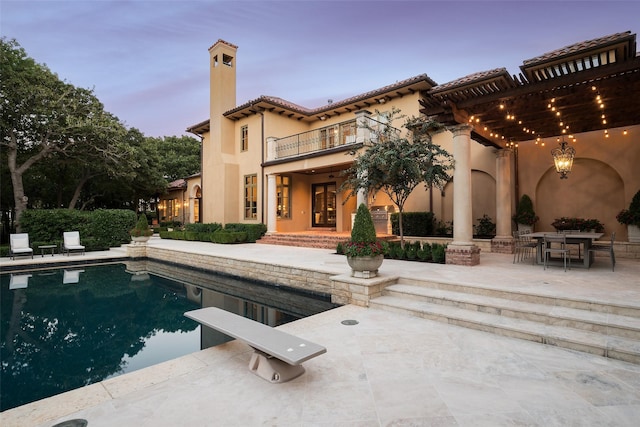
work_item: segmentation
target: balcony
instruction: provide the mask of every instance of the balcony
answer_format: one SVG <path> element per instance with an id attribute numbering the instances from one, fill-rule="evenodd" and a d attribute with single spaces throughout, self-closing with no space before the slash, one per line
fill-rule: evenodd
<path id="1" fill-rule="evenodd" d="M 306 132 L 281 138 L 275 140 L 275 160 L 289 158 L 319 152 L 336 147 L 350 145 L 356 143 L 357 130 L 356 119 Z"/>

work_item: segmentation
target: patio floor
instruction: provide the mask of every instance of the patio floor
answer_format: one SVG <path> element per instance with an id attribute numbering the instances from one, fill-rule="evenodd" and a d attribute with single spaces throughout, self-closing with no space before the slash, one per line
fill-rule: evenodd
<path id="1" fill-rule="evenodd" d="M 1 413 L 2 426 L 51 426 L 66 419 L 86 419 L 89 426 L 257 426 L 266 425 L 289 426 L 485 426 L 516 425 L 549 426 L 635 426 L 640 418 L 640 366 L 605 358 L 379 310 L 348 305 L 279 327 L 284 330 L 327 347 L 327 353 L 305 363 L 306 374 L 285 384 L 271 384 L 249 372 L 247 366 L 252 350 L 243 343 L 232 342 Z M 513 265 L 511 255 L 482 253 L 480 266 L 468 267 L 386 260 L 379 273 L 492 287 L 640 306 L 640 260 L 620 259 L 613 273 L 607 258 L 597 259 L 590 270 L 553 268 L 546 270 L 526 262 Z M 225 245 L 152 239 L 149 243 L 176 251 L 176 261 L 191 253 L 282 264 L 341 274 L 349 272 L 345 259 L 329 250 L 269 245 Z M 31 260 L 0 260 L 0 267 L 78 260 L 82 255 L 67 257 L 57 255 Z M 125 256 L 124 250 L 117 249 L 102 253 L 87 253 L 84 257 L 105 259 Z M 358 325 L 343 325 L 341 320 L 358 320 Z"/>

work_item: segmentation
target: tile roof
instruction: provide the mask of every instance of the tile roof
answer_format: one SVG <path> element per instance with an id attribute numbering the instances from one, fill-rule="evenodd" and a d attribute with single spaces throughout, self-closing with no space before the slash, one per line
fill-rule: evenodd
<path id="1" fill-rule="evenodd" d="M 462 86 L 468 85 L 468 84 L 497 77 L 501 77 L 505 76 L 510 78 L 506 68 L 497 68 L 495 69 L 473 73 L 468 75 L 446 83 L 439 85 L 435 86 L 429 93 L 436 93 Z"/>
<path id="2" fill-rule="evenodd" d="M 618 42 L 628 38 L 631 36 L 631 31 L 618 33 L 591 40 L 584 41 L 560 48 L 546 53 L 537 57 L 523 61 L 523 65 L 526 66 L 548 61 L 553 59 L 557 59 L 599 46 Z"/>

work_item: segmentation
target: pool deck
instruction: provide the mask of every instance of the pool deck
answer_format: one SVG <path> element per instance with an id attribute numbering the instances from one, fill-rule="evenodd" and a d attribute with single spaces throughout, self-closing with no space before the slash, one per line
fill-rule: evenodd
<path id="1" fill-rule="evenodd" d="M 635 426 L 640 418 L 640 365 L 487 333 L 377 309 L 348 305 L 278 327 L 327 348 L 327 353 L 304 363 L 307 373 L 288 383 L 272 384 L 251 373 L 247 367 L 252 351 L 247 345 L 234 341 L 1 413 L 0 426 L 52 426 L 61 421 L 80 418 L 88 421 L 88 427 L 117 426 L 409 426 Z M 525 262 L 513 265 L 511 255 L 482 253 L 480 266 L 468 267 L 385 260 L 380 275 L 450 281 L 561 296 L 569 295 L 595 301 L 623 302 L 640 307 L 640 259 L 619 259 L 612 273 L 608 258 L 598 258 L 590 270 L 573 269 L 565 273 L 562 268 L 543 269 Z M 175 250 L 176 261 L 190 253 L 268 262 L 338 274 L 350 272 L 345 260 L 328 250 L 258 244 L 226 245 L 153 239 L 148 244 Z M 87 258 L 107 261 L 127 255 L 122 248 L 104 252 L 65 256 L 58 255 L 15 260 L 0 259 L 0 269 L 17 265 L 29 266 Z M 342 320 L 357 320 L 357 325 L 343 325 Z"/>

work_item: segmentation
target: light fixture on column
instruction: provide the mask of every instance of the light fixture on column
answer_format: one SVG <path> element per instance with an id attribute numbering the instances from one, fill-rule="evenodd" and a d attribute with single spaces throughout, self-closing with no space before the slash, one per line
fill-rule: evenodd
<path id="1" fill-rule="evenodd" d="M 557 147 L 551 151 L 554 161 L 556 172 L 560 174 L 560 179 L 567 179 L 567 174 L 571 172 L 573 161 L 576 151 L 573 147 L 569 146 L 563 137 L 559 147 Z"/>

